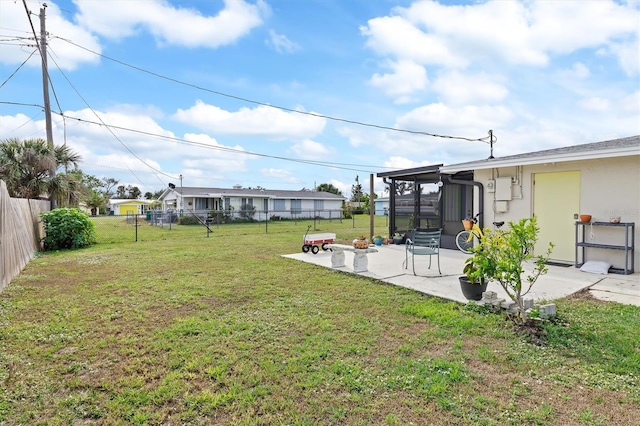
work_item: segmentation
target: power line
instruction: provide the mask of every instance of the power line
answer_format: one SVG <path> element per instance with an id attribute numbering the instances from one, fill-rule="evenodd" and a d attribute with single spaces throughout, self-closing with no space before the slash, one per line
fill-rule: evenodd
<path id="1" fill-rule="evenodd" d="M 290 157 L 276 156 L 249 151 L 242 150 L 221 146 L 213 146 L 200 142 L 139 130 L 105 123 L 104 121 L 97 122 L 67 115 L 65 115 L 61 112 L 53 112 L 53 113 L 77 122 L 91 124 L 139 134 L 167 140 L 178 143 L 195 146 L 205 149 L 217 150 L 225 152 L 268 158 L 332 168 L 362 172 L 369 172 L 373 169 L 385 169 L 392 170 L 396 168 L 383 166 L 346 163 L 342 163 L 314 160 L 295 159 Z M 38 107 L 42 108 L 40 105 L 0 101 L 0 104 L 4 103 L 14 105 Z M 166 176 L 174 179 L 176 177 L 162 173 Z M 350 168 L 352 167 L 361 167 L 359 168 Z"/>
<path id="2" fill-rule="evenodd" d="M 241 150 L 222 146 L 213 146 L 200 142 L 192 141 L 180 138 L 157 134 L 145 131 L 107 124 L 102 121 L 100 123 L 71 116 L 66 116 L 67 119 L 73 120 L 84 123 L 93 124 L 106 127 L 154 137 L 188 145 L 196 146 L 201 148 L 215 150 L 232 153 L 268 158 L 313 165 L 360 172 L 370 172 L 370 169 L 358 169 L 345 166 L 377 168 L 382 169 L 392 169 L 387 167 L 351 164 L 347 163 L 340 163 L 315 160 L 294 159 L 289 157 L 277 156 L 254 152 Z M 61 115 L 63 114 L 55 113 Z"/>
<path id="3" fill-rule="evenodd" d="M 71 41 L 60 37 L 55 37 L 88 52 L 119 64 L 156 77 L 182 85 L 221 96 L 257 105 L 270 107 L 284 111 L 325 119 L 340 122 L 362 126 L 397 132 L 448 139 L 464 140 L 467 141 L 489 143 L 491 136 L 479 138 L 470 138 L 457 136 L 443 135 L 420 131 L 416 131 L 405 129 L 401 129 L 353 120 L 336 117 L 310 112 L 297 110 L 281 106 L 266 103 L 210 89 L 160 74 L 119 60 L 94 51 Z"/>
<path id="4" fill-rule="evenodd" d="M 10 79 L 14 77 L 17 73 L 29 60 L 35 53 L 38 50 L 34 50 L 20 66 L 3 82 L 0 86 L 1 89 Z"/>
<path id="5" fill-rule="evenodd" d="M 164 175 L 168 177 L 173 178 L 173 176 L 169 175 L 162 171 L 158 170 L 146 162 L 141 158 L 111 130 L 111 127 L 107 126 L 102 119 L 81 94 L 58 65 L 54 58 L 52 58 L 58 70 L 78 96 L 85 104 L 89 109 L 97 118 L 109 131 L 112 135 L 127 151 L 146 166 L 158 173 Z M 130 172 L 142 183 L 138 176 L 137 177 L 133 171 Z M 61 111 L 60 115 L 64 118 L 66 117 Z"/>

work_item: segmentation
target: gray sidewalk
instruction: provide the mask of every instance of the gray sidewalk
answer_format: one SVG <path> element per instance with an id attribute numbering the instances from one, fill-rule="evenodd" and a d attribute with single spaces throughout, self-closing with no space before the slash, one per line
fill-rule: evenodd
<path id="1" fill-rule="evenodd" d="M 464 261 L 469 255 L 456 250 L 441 249 L 440 268 L 443 275 L 439 275 L 435 256 L 430 270 L 427 268 L 429 261 L 427 256 L 416 258 L 416 275 L 414 277 L 410 262 L 408 269 L 404 269 L 405 245 L 384 245 L 375 247 L 379 252 L 368 254 L 368 272 L 358 274 L 431 295 L 463 303 L 467 302 L 460 289 L 458 278 L 462 273 Z M 599 299 L 640 306 L 640 273 L 625 276 L 613 274 L 601 275 L 582 272 L 578 268 L 549 265 L 547 274 L 539 278 L 529 294 L 536 302 L 556 300 L 586 289 Z M 321 251 L 317 254 L 303 253 L 283 255 L 284 257 L 331 268 L 331 253 Z M 336 269 L 344 272 L 353 273 L 353 253 L 345 252 L 346 266 Z M 497 283 L 489 283 L 487 290 L 494 291 L 502 298 L 508 299 L 507 295 Z M 525 271 L 532 269 L 526 265 Z"/>

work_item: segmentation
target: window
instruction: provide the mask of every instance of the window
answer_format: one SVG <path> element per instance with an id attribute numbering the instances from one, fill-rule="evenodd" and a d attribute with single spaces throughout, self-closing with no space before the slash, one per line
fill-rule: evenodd
<path id="1" fill-rule="evenodd" d="M 264 199 L 263 202 L 263 211 L 268 211 L 269 207 L 268 199 Z"/>
<path id="2" fill-rule="evenodd" d="M 208 199 L 206 198 L 196 198 L 195 207 L 196 210 L 203 210 L 208 209 Z"/>
<path id="3" fill-rule="evenodd" d="M 299 199 L 292 199 L 291 202 L 291 213 L 294 214 L 300 214 L 301 212 L 301 200 Z"/>
<path id="4" fill-rule="evenodd" d="M 253 198 L 241 198 L 241 206 L 245 206 L 250 208 L 253 207 Z"/>
<path id="5" fill-rule="evenodd" d="M 324 210 L 324 200 L 314 200 L 314 209 L 315 211 L 319 211 Z"/>
<path id="6" fill-rule="evenodd" d="M 285 206 L 285 200 L 283 199 L 275 199 L 273 203 L 274 207 L 274 211 L 284 211 L 286 207 Z"/>
<path id="7" fill-rule="evenodd" d="M 230 210 L 231 208 L 231 204 L 230 197 L 225 197 L 224 200 L 224 204 L 225 210 Z"/>

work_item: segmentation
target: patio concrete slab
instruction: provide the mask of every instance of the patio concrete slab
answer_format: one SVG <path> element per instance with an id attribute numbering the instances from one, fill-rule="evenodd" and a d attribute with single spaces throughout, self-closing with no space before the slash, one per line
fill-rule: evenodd
<path id="1" fill-rule="evenodd" d="M 618 302 L 619 303 L 640 306 L 640 280 L 632 280 L 609 275 L 597 283 L 590 288 L 591 294 L 595 297 L 602 300 Z"/>
<path id="2" fill-rule="evenodd" d="M 458 278 L 462 273 L 464 262 L 468 255 L 456 250 L 441 249 L 440 266 L 442 274 L 438 274 L 436 258 L 432 258 L 432 264 L 430 270 L 428 256 L 419 256 L 416 261 L 416 276 L 413 275 L 410 258 L 408 268 L 405 262 L 405 245 L 384 245 L 377 246 L 378 252 L 368 254 L 368 271 L 356 274 L 380 280 L 395 285 L 415 290 L 427 294 L 462 303 L 467 302 L 460 289 Z M 640 273 L 624 276 L 599 275 L 581 272 L 578 268 L 549 265 L 549 272 L 538 279 L 528 296 L 539 302 L 555 300 L 591 288 L 594 296 L 603 299 L 640 306 Z M 285 257 L 325 267 L 331 268 L 331 252 L 321 252 L 317 254 L 301 253 L 282 255 Z M 344 257 L 346 266 L 334 269 L 348 273 L 353 273 L 353 253 L 347 252 Z M 496 283 L 489 283 L 487 290 L 495 291 L 499 298 L 509 299 L 503 289 Z M 525 272 L 531 271 L 533 265 L 525 265 Z"/>

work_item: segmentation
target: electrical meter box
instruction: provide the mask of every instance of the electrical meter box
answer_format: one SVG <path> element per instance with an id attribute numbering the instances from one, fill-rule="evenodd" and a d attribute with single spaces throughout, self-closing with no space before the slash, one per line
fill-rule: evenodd
<path id="1" fill-rule="evenodd" d="M 496 179 L 495 184 L 495 200 L 504 201 L 508 201 L 512 200 L 512 193 L 511 188 L 512 182 L 511 177 L 501 177 Z"/>
<path id="2" fill-rule="evenodd" d="M 495 191 L 495 180 L 489 180 L 486 185 L 487 192 L 490 193 L 494 193 Z"/>

